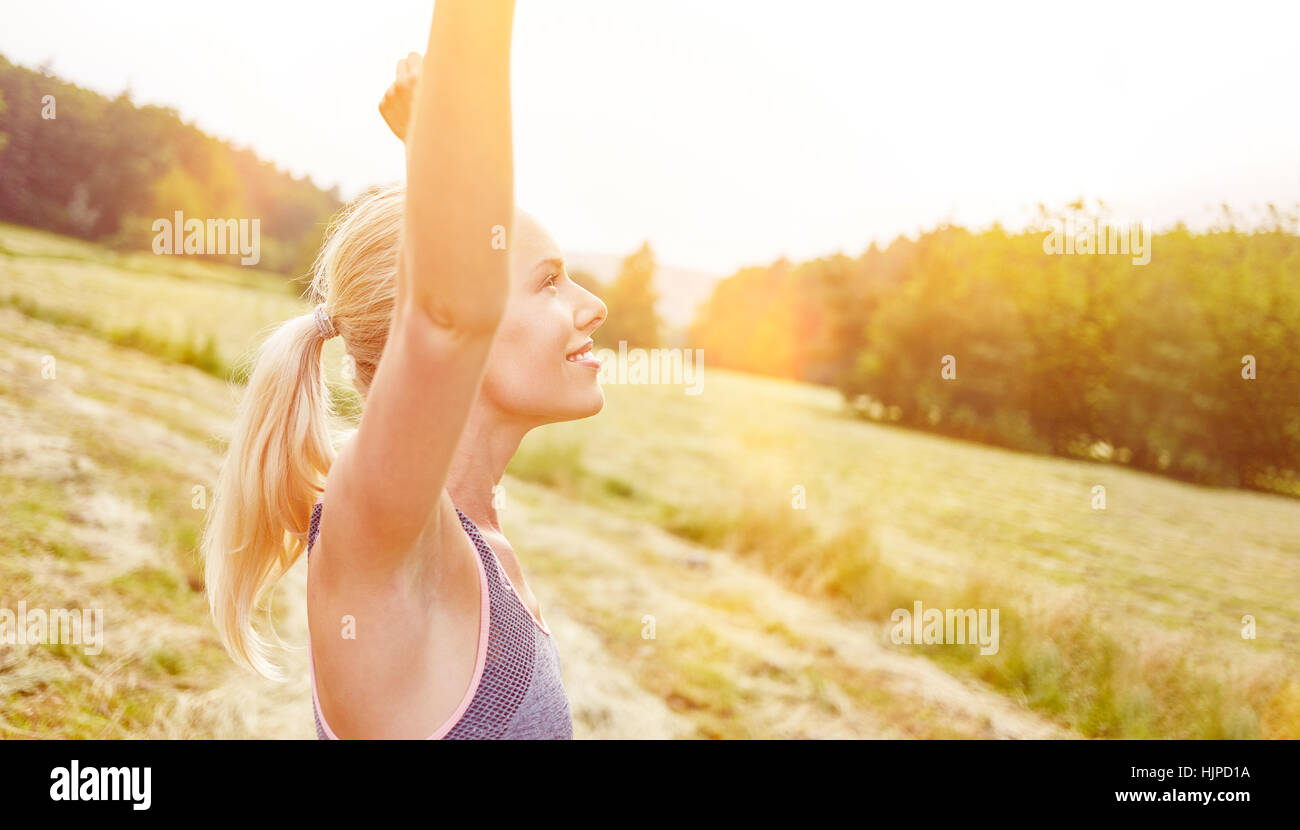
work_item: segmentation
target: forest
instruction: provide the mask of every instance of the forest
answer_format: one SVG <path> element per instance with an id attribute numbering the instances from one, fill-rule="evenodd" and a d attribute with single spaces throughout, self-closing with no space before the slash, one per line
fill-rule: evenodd
<path id="1" fill-rule="evenodd" d="M 288 275 L 304 274 L 314 258 L 327 220 L 342 205 L 337 189 L 323 190 L 306 177 L 294 177 L 247 149 L 237 148 L 183 121 L 175 109 L 134 104 L 126 91 L 111 98 L 60 79 L 47 71 L 24 68 L 0 56 L 0 219 L 105 244 L 121 250 L 149 250 L 156 233 L 151 227 L 158 217 L 172 217 L 175 211 L 201 218 L 258 218 L 261 232 L 261 268 Z M 238 253 L 212 256 L 215 261 L 238 262 Z"/>
<path id="2" fill-rule="evenodd" d="M 1042 206 L 1043 228 L 974 230 L 948 225 L 866 249 L 859 257 L 839 254 L 796 264 L 786 259 L 740 271 L 721 282 L 693 325 L 690 339 L 711 365 L 835 386 L 861 416 L 1018 450 L 1113 462 L 1200 483 L 1300 495 L 1300 244 L 1296 215 L 1270 206 L 1263 218 L 1248 222 L 1225 207 L 1216 226 L 1198 232 L 1181 225 L 1151 234 L 1142 258 L 1126 254 L 1053 255 L 1049 236 L 1062 225 L 1087 230 L 1113 222 L 1104 204 L 1078 201 L 1052 215 Z"/>
<path id="3" fill-rule="evenodd" d="M 850 254 L 744 268 L 722 281 L 700 310 L 685 342 L 713 366 L 831 386 L 863 417 L 1016 450 L 1111 462 L 1199 483 L 1300 495 L 1300 207 L 1243 217 L 1225 206 L 1215 226 L 1197 231 L 1181 225 L 1132 235 L 1134 250 L 1114 246 L 1119 221 L 1103 203 L 1080 200 L 1053 211 L 1040 205 L 1037 227 L 973 229 L 947 224 Z M 129 250 L 150 250 L 158 217 L 258 218 L 261 238 L 259 267 L 295 278 L 309 270 L 325 225 L 342 203 L 336 188 L 328 191 L 185 123 L 174 109 L 135 105 L 126 92 L 111 98 L 0 58 L 0 219 Z M 655 255 L 647 240 L 608 284 L 575 270 L 573 278 L 605 299 L 610 315 L 597 336 L 599 347 L 662 345 L 667 334 L 656 312 Z M 209 258 L 237 264 L 238 252 Z"/>

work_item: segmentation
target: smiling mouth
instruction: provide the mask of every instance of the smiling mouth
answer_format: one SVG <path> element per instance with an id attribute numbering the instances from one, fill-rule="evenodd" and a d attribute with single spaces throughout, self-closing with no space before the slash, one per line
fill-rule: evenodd
<path id="1" fill-rule="evenodd" d="M 566 356 L 566 361 L 575 364 L 589 367 L 599 369 L 601 364 L 598 359 L 594 356 L 593 350 L 593 346 L 590 342 L 579 351 Z"/>

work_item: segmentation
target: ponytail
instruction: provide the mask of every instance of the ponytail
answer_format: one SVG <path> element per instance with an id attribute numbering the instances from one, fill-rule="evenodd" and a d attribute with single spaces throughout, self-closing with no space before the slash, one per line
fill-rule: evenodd
<path id="1" fill-rule="evenodd" d="M 385 345 L 395 299 L 405 193 L 401 185 L 369 190 L 335 216 L 312 269 L 311 295 L 323 301 L 325 320 L 310 312 L 285 322 L 263 342 L 243 398 L 202 541 L 206 586 L 213 619 L 226 649 L 237 662 L 267 677 L 280 680 L 283 674 L 269 659 L 269 643 L 254 629 L 253 618 L 261 600 L 305 550 L 312 508 L 335 457 L 329 426 L 332 414 L 322 361 L 324 337 L 339 334 L 351 361 L 353 385 L 364 400 Z"/>
<path id="2" fill-rule="evenodd" d="M 308 313 L 285 322 L 263 342 L 241 403 L 202 542 L 206 588 L 213 618 L 224 647 L 237 662 L 266 677 L 280 681 L 283 672 L 269 659 L 269 644 L 253 626 L 253 617 L 261 600 L 305 550 L 311 510 L 335 456 L 330 434 L 330 400 L 322 363 L 323 343 L 314 315 Z"/>

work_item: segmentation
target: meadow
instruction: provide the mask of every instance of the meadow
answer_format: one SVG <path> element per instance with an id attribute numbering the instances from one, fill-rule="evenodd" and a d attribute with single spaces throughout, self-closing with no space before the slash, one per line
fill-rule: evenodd
<path id="1" fill-rule="evenodd" d="M 606 384 L 606 409 L 593 419 L 545 427 L 528 436 L 507 472 L 502 520 L 559 644 L 578 737 L 1174 737 L 1207 738 L 1300 737 L 1300 501 L 1282 496 L 1193 485 L 1116 466 L 998 449 L 858 419 L 834 389 L 712 369 L 706 351 L 702 394 L 686 395 L 682 386 Z M 149 254 L 124 254 L 39 231 L 0 224 L 0 606 L 104 608 L 106 648 L 92 657 L 73 646 L 0 646 L 0 737 L 312 737 L 302 561 L 281 584 L 271 608 L 292 680 L 277 686 L 239 670 L 225 657 L 208 618 L 196 541 L 240 390 L 241 364 L 270 325 L 309 310 L 296 285 L 275 274 Z M 891 611 L 917 602 L 935 608 L 998 608 L 1002 627 L 998 653 L 983 656 L 971 645 L 898 645 L 889 637 Z M 338 383 L 343 351 L 337 340 L 326 347 L 326 373 Z M 356 410 L 355 395 L 339 382 L 340 430 Z M 1248 615 L 1256 636 L 1241 636 Z"/>

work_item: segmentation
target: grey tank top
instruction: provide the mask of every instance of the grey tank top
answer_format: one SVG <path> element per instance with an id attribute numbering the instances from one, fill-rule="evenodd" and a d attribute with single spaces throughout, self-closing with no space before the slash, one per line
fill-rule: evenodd
<path id="1" fill-rule="evenodd" d="M 429 737 L 445 739 L 487 739 L 532 740 L 573 739 L 572 713 L 561 675 L 562 663 L 553 638 L 542 622 L 537 622 L 514 588 L 490 546 L 485 542 L 476 525 L 457 507 L 458 516 L 479 557 L 481 602 L 487 605 L 481 621 L 475 673 L 469 689 L 457 710 Z M 313 657 L 312 662 L 313 705 L 317 737 L 323 740 L 336 737 L 324 720 L 316 693 Z M 308 541 L 308 560 L 318 533 L 323 504 L 314 506 Z"/>

